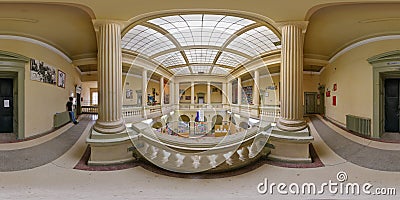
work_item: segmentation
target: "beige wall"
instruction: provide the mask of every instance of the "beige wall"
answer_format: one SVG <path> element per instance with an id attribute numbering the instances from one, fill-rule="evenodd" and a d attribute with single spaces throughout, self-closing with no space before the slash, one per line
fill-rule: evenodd
<path id="1" fill-rule="evenodd" d="M 82 86 L 81 96 L 83 99 L 82 105 L 90 105 L 91 101 L 90 103 L 90 89 L 93 88 L 98 88 L 97 81 L 89 81 L 85 82 L 82 82 L 81 86 Z"/>
<path id="2" fill-rule="evenodd" d="M 367 61 L 367 59 L 373 56 L 390 51 L 398 49 L 400 45 L 400 40 L 389 40 L 370 43 L 353 49 L 347 52 L 332 63 L 328 65 L 321 75 L 321 81 L 331 93 L 331 97 L 326 97 L 325 105 L 326 107 L 326 116 L 344 125 L 345 123 L 345 118 L 347 114 L 370 118 L 372 119 L 373 115 L 373 90 L 372 67 Z M 332 96 L 337 96 L 337 106 L 332 106 Z M 333 84 L 337 83 L 337 91 L 333 91 Z"/>
<path id="3" fill-rule="evenodd" d="M 196 99 L 195 98 L 195 103 L 199 102 L 198 101 L 197 93 L 204 93 L 204 100 L 207 105 L 210 102 L 207 102 L 208 97 L 207 90 L 207 84 L 197 84 L 196 86 L 195 84 L 194 92 Z M 218 89 L 218 92 L 212 92 L 213 88 L 218 88 L 216 87 L 211 85 L 211 103 L 221 103 L 222 101 L 222 95 Z M 179 101 L 182 103 L 189 103 L 192 101 L 190 100 L 186 100 L 185 97 L 191 95 L 191 91 L 190 84 L 182 84 L 181 86 L 180 84 L 180 89 L 186 89 L 182 100 Z"/>
<path id="4" fill-rule="evenodd" d="M 318 92 L 319 83 L 321 82 L 319 74 L 303 74 L 303 92 Z"/>
<path id="5" fill-rule="evenodd" d="M 279 105 L 279 88 L 280 76 L 277 74 L 275 74 L 271 76 L 264 76 L 260 77 L 260 84 L 259 88 L 260 90 L 260 94 L 262 97 L 260 103 L 264 106 L 275 105 Z M 268 85 L 269 86 L 272 86 L 274 85 L 278 86 L 276 90 L 267 90 Z M 265 96 L 265 92 L 268 92 L 268 97 Z"/>
<path id="6" fill-rule="evenodd" d="M 123 93 L 122 91 L 123 99 L 123 105 L 137 105 L 137 90 L 142 90 L 142 78 L 140 77 L 128 75 L 128 76 L 123 75 Z M 132 90 L 132 99 L 127 99 L 126 97 L 126 93 L 128 89 Z"/>
<path id="7" fill-rule="evenodd" d="M 222 95 L 224 94 L 221 94 L 220 89 L 221 89 L 223 88 L 219 88 L 211 85 L 211 103 L 222 103 Z M 215 89 L 216 87 L 218 91 L 217 92 L 213 92 L 214 87 Z"/>
<path id="8" fill-rule="evenodd" d="M 74 67 L 59 55 L 48 49 L 35 44 L 21 41 L 7 40 L 0 40 L 0 49 L 6 51 L 12 52 L 42 61 L 49 65 L 61 70 L 66 73 L 66 87 L 62 88 L 49 84 L 30 80 L 30 69 L 29 64 L 26 65 L 25 76 L 25 137 L 28 137 L 48 131 L 53 128 L 53 117 L 55 113 L 67 110 L 65 106 L 71 93 L 75 93 L 75 85 L 80 85 L 80 78 Z"/>
<path id="9" fill-rule="evenodd" d="M 148 94 L 153 95 L 152 93 L 152 89 L 154 88 L 156 93 L 159 94 L 155 96 L 155 101 L 156 99 L 157 103 L 160 103 L 160 83 L 156 81 L 150 80 L 149 82 L 148 80 L 147 93 Z"/>

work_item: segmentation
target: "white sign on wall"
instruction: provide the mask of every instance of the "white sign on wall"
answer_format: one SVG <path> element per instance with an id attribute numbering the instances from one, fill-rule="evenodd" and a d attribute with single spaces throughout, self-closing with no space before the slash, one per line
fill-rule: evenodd
<path id="1" fill-rule="evenodd" d="M 10 103 L 9 100 L 4 100 L 4 108 L 9 108 L 10 107 Z"/>

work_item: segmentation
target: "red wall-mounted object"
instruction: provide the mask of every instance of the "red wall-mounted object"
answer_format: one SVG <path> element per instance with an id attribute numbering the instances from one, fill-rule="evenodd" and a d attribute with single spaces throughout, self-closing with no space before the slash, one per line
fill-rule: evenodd
<path id="1" fill-rule="evenodd" d="M 326 97 L 330 97 L 330 91 L 327 91 L 326 93 Z"/>
<path id="2" fill-rule="evenodd" d="M 332 102 L 333 106 L 336 106 L 337 101 L 336 100 L 336 96 L 333 96 Z"/>

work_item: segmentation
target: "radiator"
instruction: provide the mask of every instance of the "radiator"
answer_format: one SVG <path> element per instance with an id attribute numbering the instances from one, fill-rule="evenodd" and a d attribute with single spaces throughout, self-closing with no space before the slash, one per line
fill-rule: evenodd
<path id="1" fill-rule="evenodd" d="M 68 111 L 64 111 L 66 112 L 56 113 L 54 116 L 54 124 L 53 124 L 55 128 L 56 128 L 60 127 L 69 122 L 70 122 L 70 118 L 69 113 Z"/>
<path id="2" fill-rule="evenodd" d="M 371 119 L 352 115 L 346 115 L 346 127 L 347 129 L 352 131 L 363 135 L 370 136 L 371 130 Z"/>

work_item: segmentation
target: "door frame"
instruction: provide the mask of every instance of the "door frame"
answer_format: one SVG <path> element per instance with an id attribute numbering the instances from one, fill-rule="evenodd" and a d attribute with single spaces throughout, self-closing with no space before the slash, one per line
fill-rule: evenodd
<path id="1" fill-rule="evenodd" d="M 380 138 L 384 132 L 385 128 L 385 96 L 384 92 L 385 88 L 384 83 L 385 79 L 390 78 L 400 78 L 400 50 L 396 50 L 377 55 L 372 57 L 366 60 L 372 65 L 373 75 L 373 111 L 372 128 L 371 137 L 376 138 Z"/>
<path id="2" fill-rule="evenodd" d="M 314 114 L 318 113 L 317 101 L 317 97 L 318 93 L 316 92 L 304 92 L 304 114 Z M 308 95 L 313 95 L 314 97 L 314 112 L 312 113 L 307 113 L 307 103 L 306 96 Z"/>
<path id="3" fill-rule="evenodd" d="M 13 79 L 14 101 L 14 111 L 13 122 L 14 120 L 13 126 L 13 130 L 16 135 L 18 139 L 25 139 L 25 70 L 28 65 L 29 69 L 29 61 L 30 59 L 24 56 L 14 53 L 0 50 L 0 78 L 9 78 Z"/>

